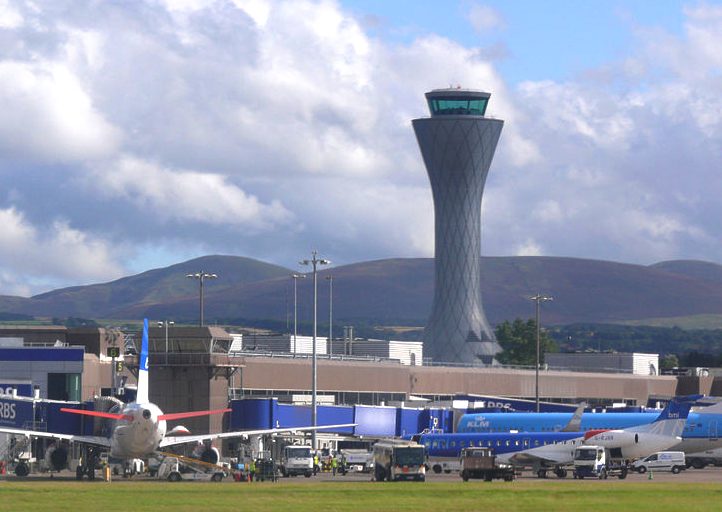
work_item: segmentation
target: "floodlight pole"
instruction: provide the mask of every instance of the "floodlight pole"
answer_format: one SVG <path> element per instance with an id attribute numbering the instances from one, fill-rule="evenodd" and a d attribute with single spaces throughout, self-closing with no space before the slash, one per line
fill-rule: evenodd
<path id="1" fill-rule="evenodd" d="M 199 309 L 199 326 L 203 328 L 204 322 L 204 292 L 203 294 L 204 283 L 203 285 L 205 279 L 215 279 L 218 277 L 215 273 L 211 273 L 200 271 L 200 272 L 188 274 L 185 276 L 188 278 L 198 279 L 199 281 L 200 294 Z"/>
<path id="2" fill-rule="evenodd" d="M 317 427 L 317 265 L 327 265 L 332 263 L 328 260 L 317 258 L 317 250 L 312 252 L 312 259 L 299 261 L 301 265 L 312 265 L 313 285 L 313 330 L 312 353 L 312 426 Z M 315 452 L 317 448 L 317 438 L 316 431 L 312 430 L 312 448 Z"/>
<path id="3" fill-rule="evenodd" d="M 535 376 L 535 396 L 536 412 L 540 412 L 539 389 L 539 378 L 540 356 L 540 302 L 552 301 L 553 297 L 544 296 L 538 293 L 528 299 L 535 301 L 536 342 L 536 353 Z"/>

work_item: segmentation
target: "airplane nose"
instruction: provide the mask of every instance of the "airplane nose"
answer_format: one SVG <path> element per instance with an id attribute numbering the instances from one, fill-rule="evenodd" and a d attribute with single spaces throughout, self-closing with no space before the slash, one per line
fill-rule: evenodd
<path id="1" fill-rule="evenodd" d="M 151 411 L 147 409 L 145 409 L 142 414 L 143 418 L 147 420 L 151 418 Z"/>

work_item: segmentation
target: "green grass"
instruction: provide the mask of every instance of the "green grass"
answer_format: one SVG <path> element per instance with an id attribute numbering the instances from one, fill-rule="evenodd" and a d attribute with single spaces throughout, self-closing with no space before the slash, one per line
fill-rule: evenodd
<path id="1" fill-rule="evenodd" d="M 33 482 L 0 482 L 0 511 L 123 511 L 244 511 L 286 510 L 295 512 L 396 510 L 403 511 L 531 511 L 577 512 L 633 510 L 642 511 L 719 510 L 722 502 L 722 486 L 710 483 L 621 482 L 617 481 L 560 482 L 540 481 L 504 483 L 469 482 L 388 483 L 357 482 L 353 483 L 220 483 L 185 482 L 173 484 L 162 482 L 57 482 L 37 481 Z"/>

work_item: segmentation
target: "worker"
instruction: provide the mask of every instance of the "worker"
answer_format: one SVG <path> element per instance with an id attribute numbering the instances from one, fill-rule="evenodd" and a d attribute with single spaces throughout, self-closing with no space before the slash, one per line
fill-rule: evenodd
<path id="1" fill-rule="evenodd" d="M 338 463 L 337 459 L 336 457 L 332 457 L 331 460 L 331 466 L 332 474 L 335 478 L 337 469 Z"/>
<path id="2" fill-rule="evenodd" d="M 316 475 L 319 469 L 319 458 L 317 453 L 315 453 L 313 459 L 313 472 L 314 476 Z"/>
<path id="3" fill-rule="evenodd" d="M 250 482 L 253 482 L 256 470 L 256 464 L 254 459 L 251 459 L 248 466 L 249 468 L 249 476 Z"/>

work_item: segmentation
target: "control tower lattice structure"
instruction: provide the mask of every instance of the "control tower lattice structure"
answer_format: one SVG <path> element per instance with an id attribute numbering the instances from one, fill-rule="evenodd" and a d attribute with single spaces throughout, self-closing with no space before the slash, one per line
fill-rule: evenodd
<path id="1" fill-rule="evenodd" d="M 483 312 L 480 280 L 481 250 L 481 202 L 486 179 L 503 125 L 503 121 L 485 117 L 486 108 L 490 97 L 489 93 L 465 89 L 440 89 L 425 93 L 432 117 L 415 119 L 412 123 L 431 184 L 435 211 L 435 289 L 431 314 L 424 332 L 424 355 L 441 362 L 491 363 L 494 355 L 501 350 Z"/>

